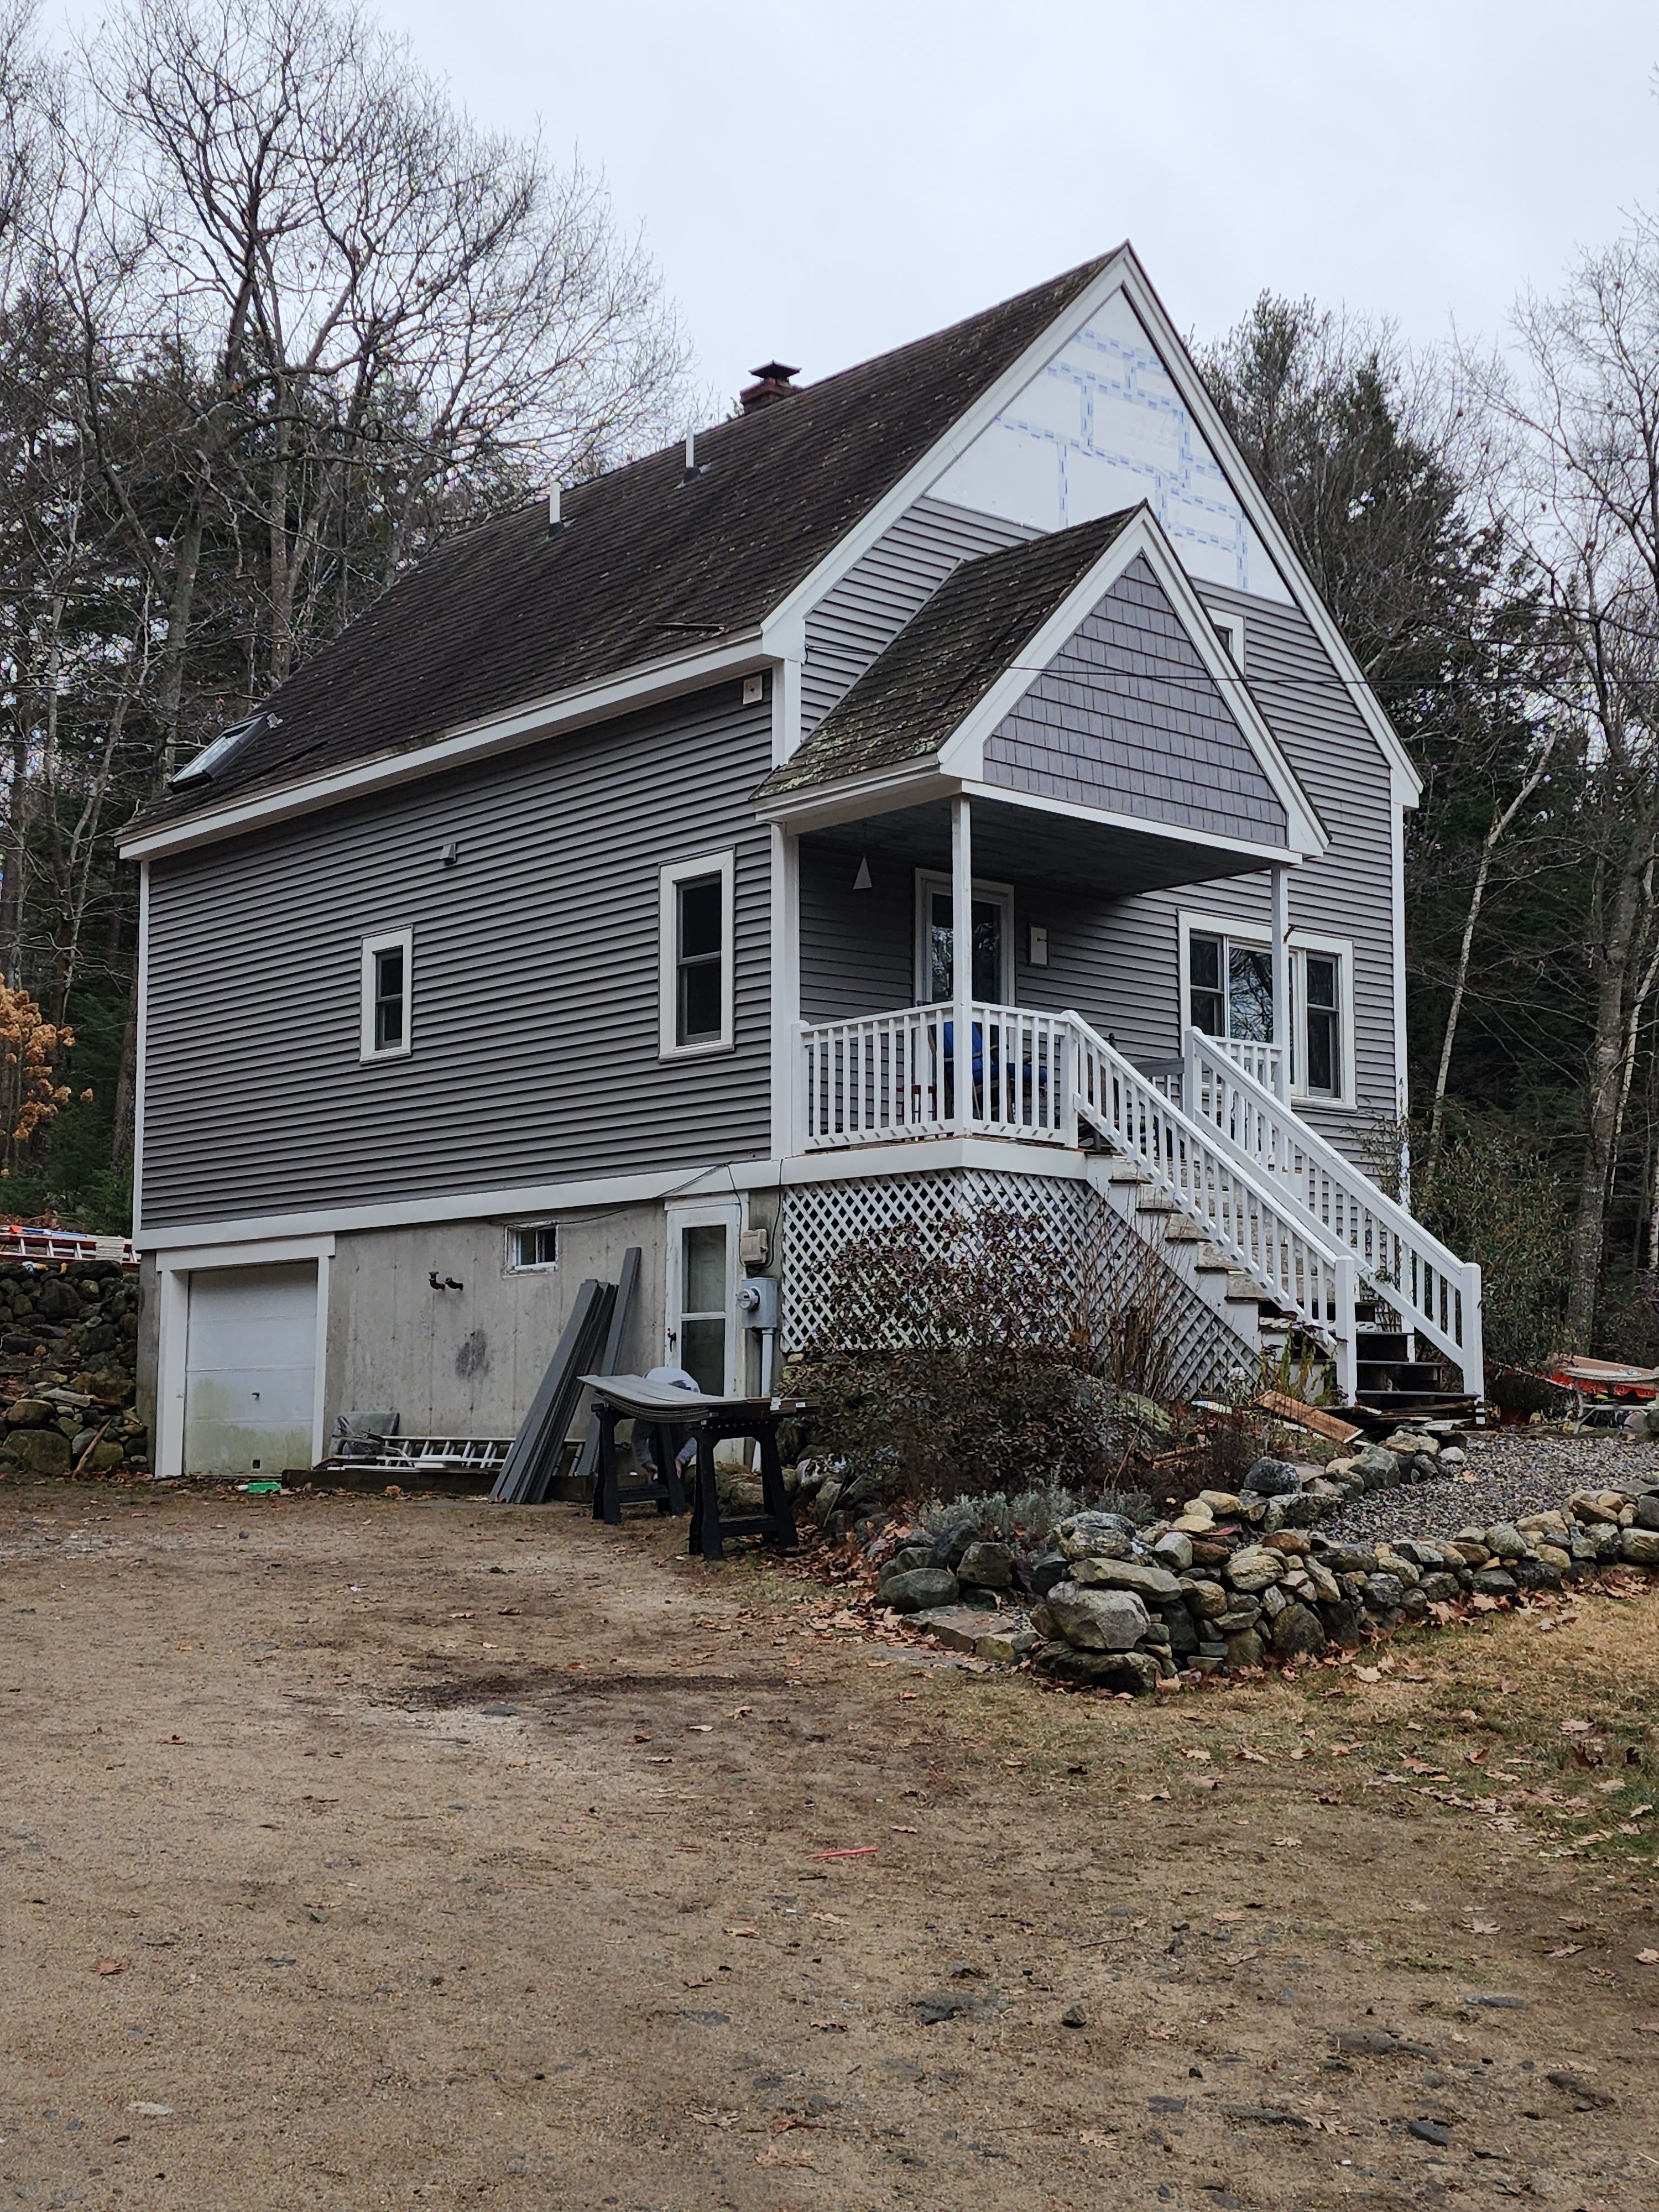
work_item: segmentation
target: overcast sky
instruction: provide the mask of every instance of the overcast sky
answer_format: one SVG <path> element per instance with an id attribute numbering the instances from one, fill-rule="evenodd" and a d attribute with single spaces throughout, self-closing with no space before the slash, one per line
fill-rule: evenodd
<path id="1" fill-rule="evenodd" d="M 1551 286 L 1576 245 L 1602 240 L 1635 204 L 1659 208 L 1659 8 L 1636 0 L 383 0 L 382 9 L 483 121 L 544 132 L 606 168 L 619 216 L 641 224 L 696 345 L 701 377 L 730 395 L 751 366 L 775 354 L 816 377 L 953 319 L 1131 237 L 1179 327 L 1215 335 L 1265 286 L 1394 318 L 1412 338 L 1494 329 L 1519 285 Z"/>

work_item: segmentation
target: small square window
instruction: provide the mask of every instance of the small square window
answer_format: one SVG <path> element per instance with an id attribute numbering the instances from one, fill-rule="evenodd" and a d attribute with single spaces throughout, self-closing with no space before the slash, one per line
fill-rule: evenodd
<path id="1" fill-rule="evenodd" d="M 558 1262 L 558 1231 L 556 1223 L 547 1222 L 513 1225 L 507 1231 L 508 1268 L 516 1271 L 550 1268 Z"/>

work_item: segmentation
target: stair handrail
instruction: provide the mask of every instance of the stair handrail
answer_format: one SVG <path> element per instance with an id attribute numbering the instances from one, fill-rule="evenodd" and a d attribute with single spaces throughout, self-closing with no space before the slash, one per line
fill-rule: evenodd
<path id="1" fill-rule="evenodd" d="M 1304 1328 L 1333 1350 L 1340 1398 L 1352 1403 L 1357 1385 L 1356 1305 L 1358 1273 L 1352 1251 L 1239 1152 L 1173 1100 L 1076 1012 L 1066 1012 L 1077 1049 L 1074 1088 L 1077 1112 L 1117 1150 L 1145 1170 L 1152 1186 L 1192 1220 L 1262 1295 L 1296 1313 Z"/>
<path id="2" fill-rule="evenodd" d="M 1237 1157 L 1252 1160 L 1262 1172 L 1293 1183 L 1297 1207 L 1355 1255 L 1361 1277 L 1459 1368 L 1465 1392 L 1478 1398 L 1484 1394 L 1480 1267 L 1453 1252 L 1304 1119 L 1199 1030 L 1188 1030 L 1183 1103 L 1186 1109 Z M 1203 1077 L 1210 1078 L 1207 1102 Z"/>

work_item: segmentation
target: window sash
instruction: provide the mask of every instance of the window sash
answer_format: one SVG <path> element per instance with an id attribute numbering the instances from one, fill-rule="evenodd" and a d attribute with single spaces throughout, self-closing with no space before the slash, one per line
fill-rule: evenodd
<path id="1" fill-rule="evenodd" d="M 1187 1005 L 1188 1023 L 1206 1035 L 1224 1039 L 1270 1042 L 1273 1034 L 1272 948 L 1255 937 L 1233 937 L 1224 931 L 1193 927 L 1187 931 Z M 1288 949 L 1291 996 L 1288 1026 L 1291 1048 L 1290 1088 L 1301 1097 L 1341 1102 L 1348 1096 L 1348 954 L 1291 944 Z"/>
<path id="2" fill-rule="evenodd" d="M 360 1058 L 364 1060 L 402 1059 L 411 1053 L 413 932 L 408 928 L 361 939 Z"/>
<path id="3" fill-rule="evenodd" d="M 665 1058 L 730 1050 L 734 1042 L 735 911 L 735 854 L 729 849 L 665 866 L 659 873 L 659 1055 Z"/>

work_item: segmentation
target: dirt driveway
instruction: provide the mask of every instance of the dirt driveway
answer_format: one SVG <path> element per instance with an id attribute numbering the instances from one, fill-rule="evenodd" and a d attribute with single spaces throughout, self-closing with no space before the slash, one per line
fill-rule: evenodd
<path id="1" fill-rule="evenodd" d="M 1601 1600 L 1397 1644 L 1394 1667 L 1369 1683 L 1350 1670 L 1132 1706 L 908 1659 L 829 1627 L 821 1595 L 746 1565 L 711 1572 L 678 1556 L 678 1526 L 599 1530 L 578 1514 L 374 1500 L 266 1501 L 44 1490 L 0 1496 L 0 2204 L 180 2208 L 1260 2208 L 1260 2212 L 1515 2200 L 1600 2212 L 1659 2203 L 1659 1963 L 1649 1831 L 1659 1599 Z"/>

